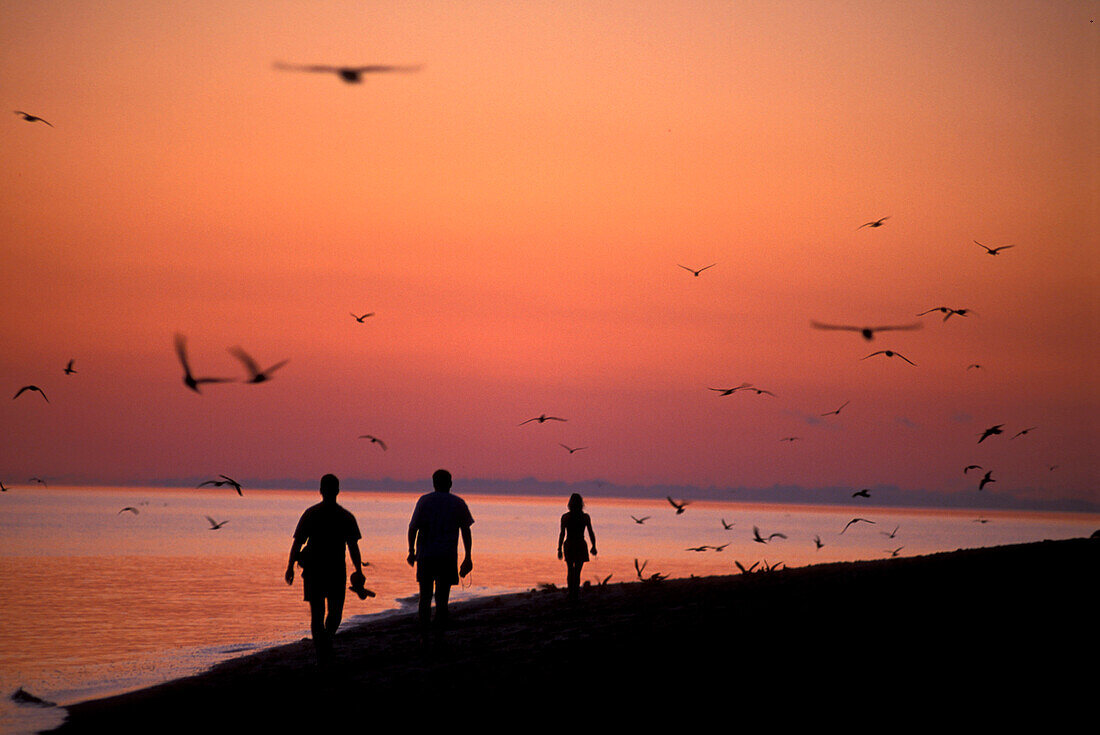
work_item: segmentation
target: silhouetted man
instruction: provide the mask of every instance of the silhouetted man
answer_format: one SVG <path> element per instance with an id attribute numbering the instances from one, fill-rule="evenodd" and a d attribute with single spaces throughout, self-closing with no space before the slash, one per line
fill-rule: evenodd
<path id="1" fill-rule="evenodd" d="M 320 479 L 321 502 L 308 508 L 301 517 L 295 530 L 285 577 L 288 586 L 293 583 L 295 561 L 301 565 L 305 600 L 310 603 L 311 629 L 314 644 L 320 661 L 327 661 L 332 651 L 333 639 L 341 621 L 347 583 L 344 551 L 345 545 L 355 568 L 352 578 L 362 578 L 362 564 L 358 542 L 361 537 L 355 516 L 335 502 L 339 489 L 339 480 L 335 475 L 327 474 Z"/>
<path id="2" fill-rule="evenodd" d="M 474 521 L 464 500 L 450 493 L 452 478 L 448 471 L 440 469 L 433 474 L 434 492 L 423 495 L 418 499 L 409 524 L 408 537 L 409 553 L 407 559 L 410 566 L 416 564 L 416 574 L 419 585 L 419 616 L 422 632 L 426 634 L 431 624 L 431 603 L 434 591 L 436 606 L 436 630 L 441 633 L 447 621 L 450 588 L 459 582 L 459 575 L 465 577 L 472 569 L 471 551 L 472 539 L 470 527 Z M 465 556 L 460 569 L 458 563 L 458 538 L 460 531 L 465 549 Z"/>

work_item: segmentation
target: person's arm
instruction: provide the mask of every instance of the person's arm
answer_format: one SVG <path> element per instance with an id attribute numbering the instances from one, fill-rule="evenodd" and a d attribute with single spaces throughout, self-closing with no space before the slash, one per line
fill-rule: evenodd
<path id="1" fill-rule="evenodd" d="M 473 567 L 471 555 L 472 547 L 472 535 L 469 525 L 461 527 L 461 534 L 465 549 L 465 557 L 460 567 L 460 576 L 466 576 L 471 571 Z"/>
<path id="2" fill-rule="evenodd" d="M 557 556 L 559 560 L 563 558 L 563 544 L 566 533 L 566 517 L 563 515 L 561 520 L 559 537 L 558 541 Z"/>
<path id="3" fill-rule="evenodd" d="M 297 560 L 299 551 L 305 539 L 300 539 L 296 536 L 292 542 L 287 566 L 285 574 L 285 580 L 288 585 L 292 585 L 294 577 L 294 565 Z"/>
<path id="4" fill-rule="evenodd" d="M 587 524 L 587 528 L 591 541 L 591 552 L 593 555 L 597 555 L 596 542 L 594 531 L 592 526 L 590 517 L 586 519 Z"/>
<path id="5" fill-rule="evenodd" d="M 408 552 L 407 561 L 410 566 L 414 566 L 416 559 L 416 542 L 417 530 L 415 526 L 410 525 L 408 532 Z"/>
<path id="6" fill-rule="evenodd" d="M 347 544 L 349 555 L 355 568 L 355 573 L 362 574 L 362 561 L 359 547 L 357 539 L 352 539 L 347 542 Z"/>

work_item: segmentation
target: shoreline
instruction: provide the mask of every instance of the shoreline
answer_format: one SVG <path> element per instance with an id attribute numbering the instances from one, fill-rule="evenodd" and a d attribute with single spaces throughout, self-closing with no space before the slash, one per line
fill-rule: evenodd
<path id="1" fill-rule="evenodd" d="M 442 642 L 421 642 L 413 611 L 362 624 L 338 634 L 334 664 L 319 668 L 309 639 L 222 662 L 205 673 L 129 693 L 72 705 L 58 733 L 163 728 L 165 721 L 189 730 L 208 728 L 211 716 L 221 725 L 273 726 L 278 730 L 315 723 L 315 717 L 351 726 L 388 712 L 399 716 L 423 708 L 426 695 L 437 713 L 461 711 L 467 703 L 491 701 L 496 715 L 534 714 L 572 689 L 598 691 L 607 702 L 638 703 L 639 693 L 714 701 L 714 707 L 727 707 L 730 691 L 750 690 L 758 701 L 777 704 L 782 697 L 847 698 L 858 692 L 916 704 L 926 676 L 935 676 L 937 696 L 921 706 L 940 708 L 961 692 L 974 696 L 1051 684 L 1068 676 L 1074 658 L 1089 666 L 1088 642 L 1097 640 L 1091 594 L 1100 571 L 1100 539 L 1071 539 L 937 553 L 929 556 L 826 564 L 741 575 L 624 583 L 588 588 L 578 603 L 569 605 L 562 592 L 531 591 L 453 604 L 452 625 Z"/>

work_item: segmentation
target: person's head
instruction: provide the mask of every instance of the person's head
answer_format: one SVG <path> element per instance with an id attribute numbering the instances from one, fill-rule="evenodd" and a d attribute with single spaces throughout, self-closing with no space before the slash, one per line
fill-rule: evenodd
<path id="1" fill-rule="evenodd" d="M 449 492 L 452 485 L 452 476 L 447 470 L 439 469 L 432 476 L 433 485 L 435 490 L 441 492 Z"/>
<path id="2" fill-rule="evenodd" d="M 575 512 L 581 512 L 584 507 L 583 497 L 578 493 L 573 493 L 568 500 L 568 510 Z"/>
<path id="3" fill-rule="evenodd" d="M 320 485 L 320 493 L 323 499 L 328 500 L 334 500 L 339 492 L 339 479 L 333 474 L 326 474 L 321 478 Z"/>

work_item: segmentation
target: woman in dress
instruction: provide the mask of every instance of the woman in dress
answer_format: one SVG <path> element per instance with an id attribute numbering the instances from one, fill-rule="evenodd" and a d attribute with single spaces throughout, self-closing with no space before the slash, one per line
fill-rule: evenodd
<path id="1" fill-rule="evenodd" d="M 584 564 L 590 558 L 584 535 L 586 528 L 591 540 L 591 555 L 597 555 L 595 536 L 589 515 L 583 511 L 584 505 L 582 495 L 573 492 L 568 501 L 568 511 L 562 515 L 558 545 L 558 559 L 564 559 L 567 565 L 567 579 L 569 599 L 576 599 L 579 592 L 581 571 Z"/>

